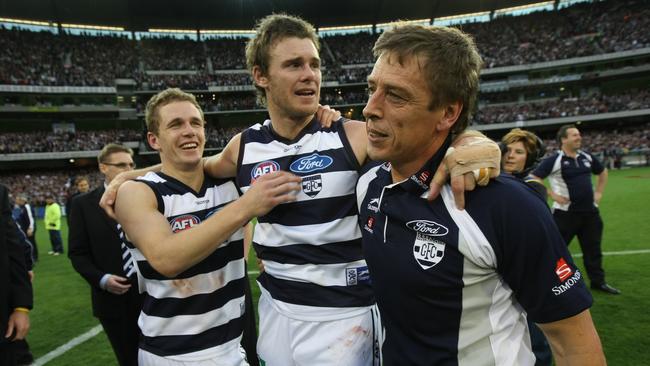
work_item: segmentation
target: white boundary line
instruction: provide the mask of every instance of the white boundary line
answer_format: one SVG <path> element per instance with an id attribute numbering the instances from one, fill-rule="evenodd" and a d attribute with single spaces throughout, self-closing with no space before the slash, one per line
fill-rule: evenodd
<path id="1" fill-rule="evenodd" d="M 102 330 L 101 325 L 98 325 L 81 335 L 76 337 L 36 360 L 31 366 L 40 366 L 44 365 L 53 359 L 61 355 L 80 344 L 99 334 Z M 639 250 L 616 251 L 608 252 L 603 252 L 603 256 L 629 255 L 640 254 L 646 254 L 650 253 L 650 249 L 643 249 Z M 257 270 L 252 270 L 247 273 L 253 275 L 261 273 Z M 575 257 L 582 257 L 582 253 L 577 253 L 572 256 Z"/>
<path id="2" fill-rule="evenodd" d="M 97 325 L 85 333 L 78 336 L 69 341 L 50 352 L 39 358 L 31 366 L 41 366 L 61 355 L 80 344 L 99 334 L 103 330 L 101 325 Z"/>
<path id="3" fill-rule="evenodd" d="M 626 255 L 641 254 L 645 254 L 650 253 L 650 249 L 642 249 L 640 250 L 633 250 L 619 251 L 603 252 L 603 256 L 615 256 Z M 581 253 L 577 253 L 572 256 L 574 257 L 581 257 L 584 255 Z"/>

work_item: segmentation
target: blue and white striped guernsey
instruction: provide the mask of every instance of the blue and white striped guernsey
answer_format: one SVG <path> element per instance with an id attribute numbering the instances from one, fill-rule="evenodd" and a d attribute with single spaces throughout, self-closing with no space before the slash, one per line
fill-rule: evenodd
<path id="1" fill-rule="evenodd" d="M 173 278 L 167 278 L 156 271 L 132 243 L 125 241 L 131 252 L 136 263 L 140 292 L 145 294 L 143 307 L 138 322 L 143 334 L 140 344 L 142 349 L 160 356 L 171 356 L 180 361 L 211 358 L 224 352 L 226 348 L 237 347 L 241 338 L 244 309 L 244 287 L 243 230 L 239 229 L 225 243 L 202 261 Z M 206 177 L 200 191 L 196 192 L 177 180 L 162 173 L 149 173 L 137 179 L 151 188 L 157 197 L 158 209 L 168 220 L 173 232 L 189 229 L 198 224 L 240 196 L 233 180 L 216 180 Z M 183 250 L 181 245 L 178 250 Z"/>
<path id="2" fill-rule="evenodd" d="M 254 246 L 258 256 L 264 262 L 265 270 L 258 279 L 262 289 L 270 294 L 276 309 L 290 318 L 312 321 L 322 321 L 345 318 L 365 313 L 374 302 L 370 286 L 367 266 L 362 254 L 355 191 L 359 165 L 344 132 L 343 123 L 335 123 L 331 128 L 323 129 L 315 118 L 292 142 L 275 135 L 269 120 L 245 130 L 241 135 L 237 182 L 244 193 L 254 180 L 264 174 L 280 170 L 289 171 L 302 177 L 302 189 L 297 196 L 297 201 L 278 206 L 265 216 L 259 217 L 254 236 Z"/>

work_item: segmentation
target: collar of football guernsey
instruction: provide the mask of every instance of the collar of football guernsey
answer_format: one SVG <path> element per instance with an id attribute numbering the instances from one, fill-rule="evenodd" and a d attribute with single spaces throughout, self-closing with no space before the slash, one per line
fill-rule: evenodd
<path id="1" fill-rule="evenodd" d="M 277 133 L 273 126 L 273 120 L 268 124 L 268 128 L 271 135 L 279 141 L 285 144 L 292 144 L 300 140 L 305 134 L 315 133 L 321 129 L 321 122 L 314 116 L 309 123 L 306 124 L 301 131 L 297 134 L 295 138 L 291 139 L 286 138 Z M 338 121 L 333 123 L 339 123 Z M 323 130 L 328 130 L 327 128 Z"/>
<path id="2" fill-rule="evenodd" d="M 406 191 L 418 196 L 429 190 L 430 183 L 438 167 L 442 162 L 448 149 L 451 144 L 451 136 L 448 136 L 438 151 L 414 174 L 407 179 L 400 182 L 395 183 L 394 186 L 399 186 Z M 385 162 L 384 167 L 385 168 L 378 171 L 378 175 L 384 175 L 380 178 L 387 184 L 384 185 L 391 185 L 392 178 L 390 172 L 390 164 Z"/>

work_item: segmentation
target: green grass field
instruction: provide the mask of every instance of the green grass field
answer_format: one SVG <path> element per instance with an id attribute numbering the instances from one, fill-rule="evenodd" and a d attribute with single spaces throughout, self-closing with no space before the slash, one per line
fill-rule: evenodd
<path id="1" fill-rule="evenodd" d="M 647 336 L 650 332 L 650 285 L 650 252 L 630 255 L 607 255 L 604 262 L 608 281 L 624 293 L 620 296 L 594 294 L 595 303 L 591 311 L 605 350 L 609 365 L 647 365 L 650 346 Z M 98 321 L 91 314 L 89 288 L 83 279 L 75 272 L 66 256 L 48 256 L 49 240 L 40 221 L 37 236 L 41 258 L 35 270 L 34 288 L 35 296 L 35 307 L 31 314 L 32 328 L 28 337 L 35 358 L 41 357 L 97 325 Z M 650 249 L 650 168 L 638 168 L 610 172 L 610 179 L 600 206 L 605 225 L 603 252 Z M 117 365 L 105 334 L 101 333 L 47 363 L 49 365 Z M 573 253 L 579 253 L 579 245 L 575 242 L 570 245 Z M 252 284 L 255 300 L 260 295 L 257 286 Z M 63 241 L 67 244 L 67 228 L 63 228 Z M 255 266 L 255 260 L 250 260 L 251 265 Z"/>

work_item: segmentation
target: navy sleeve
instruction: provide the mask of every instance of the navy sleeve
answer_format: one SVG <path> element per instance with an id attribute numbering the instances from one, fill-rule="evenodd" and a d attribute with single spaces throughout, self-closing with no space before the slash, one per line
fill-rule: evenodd
<path id="1" fill-rule="evenodd" d="M 527 312 L 530 319 L 537 323 L 553 322 L 573 316 L 590 307 L 592 303 L 592 298 L 582 279 L 582 274 L 575 265 L 560 234 L 549 210 L 542 200 L 520 182 L 510 179 L 501 178 L 488 186 L 493 188 L 489 195 L 483 195 L 483 202 L 472 201 L 472 205 L 467 208 L 469 214 L 473 217 L 478 214 L 476 221 L 492 246 L 497 258 L 497 271 L 512 290 L 517 300 Z M 491 207 L 487 211 L 484 207 Z"/>
<path id="2" fill-rule="evenodd" d="M 604 167 L 600 160 L 595 157 L 594 155 L 590 154 L 589 154 L 592 160 L 591 163 L 591 170 L 593 174 L 597 175 L 601 174 L 604 170 Z"/>
<path id="3" fill-rule="evenodd" d="M 555 161 L 558 155 L 559 154 L 555 153 L 541 161 L 531 174 L 535 176 L 543 179 L 550 175 Z"/>

